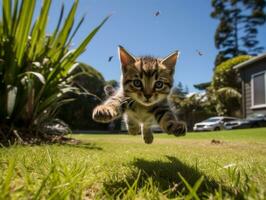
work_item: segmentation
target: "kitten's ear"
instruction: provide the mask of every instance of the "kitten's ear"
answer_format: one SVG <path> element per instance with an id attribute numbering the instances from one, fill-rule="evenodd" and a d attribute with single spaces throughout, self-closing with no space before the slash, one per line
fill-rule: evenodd
<path id="1" fill-rule="evenodd" d="M 118 52 L 120 59 L 120 60 L 122 67 L 123 71 L 127 65 L 128 67 L 128 65 L 133 63 L 137 60 L 133 57 L 135 56 L 133 56 L 125 50 L 122 46 L 118 46 Z"/>
<path id="2" fill-rule="evenodd" d="M 176 62 L 179 57 L 180 53 L 179 51 L 175 51 L 175 52 L 169 55 L 163 59 L 162 59 L 161 63 L 167 67 L 168 68 L 173 70 L 175 66 Z"/>

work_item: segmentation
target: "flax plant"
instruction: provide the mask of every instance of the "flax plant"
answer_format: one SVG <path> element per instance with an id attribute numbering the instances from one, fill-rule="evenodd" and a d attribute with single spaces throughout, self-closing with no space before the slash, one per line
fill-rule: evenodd
<path id="1" fill-rule="evenodd" d="M 14 136 L 22 138 L 26 134 L 32 136 L 37 136 L 43 134 L 41 130 L 42 124 L 52 120 L 57 109 L 62 105 L 72 100 L 66 97 L 65 93 L 72 92 L 78 93 L 79 89 L 72 86 L 71 81 L 77 74 L 70 73 L 78 66 L 77 59 L 80 54 L 84 52 L 86 47 L 94 36 L 108 19 L 110 17 L 106 17 L 97 27 L 93 29 L 77 47 L 76 49 L 71 49 L 70 44 L 84 21 L 84 16 L 79 21 L 75 21 L 75 17 L 79 0 L 74 1 L 69 12 L 65 14 L 65 7 L 62 5 L 57 25 L 50 36 L 46 32 L 49 12 L 51 6 L 52 0 L 44 0 L 39 14 L 35 21 L 33 14 L 35 10 L 36 0 L 26 0 L 22 1 L 16 0 L 2 0 L 2 15 L 0 19 L 0 139 L 8 140 Z"/>

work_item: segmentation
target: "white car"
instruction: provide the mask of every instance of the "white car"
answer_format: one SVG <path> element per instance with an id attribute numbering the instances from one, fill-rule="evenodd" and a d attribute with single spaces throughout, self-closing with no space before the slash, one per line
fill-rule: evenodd
<path id="1" fill-rule="evenodd" d="M 224 123 L 231 121 L 237 120 L 237 118 L 231 117 L 212 117 L 199 123 L 196 123 L 193 128 L 194 131 L 217 131 L 223 129 L 224 129 Z"/>

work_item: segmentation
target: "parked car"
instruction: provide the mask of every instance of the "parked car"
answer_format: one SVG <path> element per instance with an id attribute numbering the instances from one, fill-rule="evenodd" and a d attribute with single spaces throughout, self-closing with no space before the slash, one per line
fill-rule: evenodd
<path id="1" fill-rule="evenodd" d="M 266 114 L 262 114 L 258 113 L 259 114 L 254 114 L 250 116 L 246 119 L 241 119 L 228 122 L 224 124 L 226 130 L 227 129 L 233 129 L 248 128 L 261 127 L 266 126 Z"/>
<path id="2" fill-rule="evenodd" d="M 237 119 L 239 120 L 229 121 L 231 122 L 226 122 L 224 125 L 225 129 L 229 130 L 230 129 L 235 129 L 246 128 L 250 128 L 251 126 L 251 124 L 249 120 L 243 119 Z"/>
<path id="3" fill-rule="evenodd" d="M 225 129 L 224 124 L 224 123 L 232 121 L 237 120 L 237 118 L 231 117 L 223 117 L 219 116 L 221 117 L 212 117 L 205 120 L 199 123 L 196 123 L 193 128 L 194 131 L 217 131 L 223 129 Z"/>

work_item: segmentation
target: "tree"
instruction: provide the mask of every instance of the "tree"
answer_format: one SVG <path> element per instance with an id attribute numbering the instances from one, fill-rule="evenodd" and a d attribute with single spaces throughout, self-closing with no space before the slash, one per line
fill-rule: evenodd
<path id="1" fill-rule="evenodd" d="M 178 118 L 179 119 L 186 122 L 187 126 L 189 130 L 192 130 L 194 124 L 211 116 L 214 114 L 214 109 L 212 109 L 211 104 L 209 104 L 208 100 L 205 94 L 189 94 L 188 88 L 183 86 L 183 85 L 180 81 L 173 89 L 169 97 L 169 101 L 172 108 L 175 112 Z"/>
<path id="2" fill-rule="evenodd" d="M 173 88 L 171 94 L 172 92 L 172 95 L 178 96 L 182 98 L 183 98 L 187 95 L 189 91 L 188 92 L 188 88 L 186 85 L 184 89 L 184 87 L 182 83 L 183 82 L 178 82 L 178 84 L 174 87 Z"/>
<path id="3" fill-rule="evenodd" d="M 264 24 L 266 20 L 266 15 L 264 11 L 266 4 L 265 0 L 212 0 L 212 5 L 214 9 L 211 14 L 211 18 L 212 17 L 221 21 L 220 22 L 216 30 L 215 35 L 215 45 L 219 52 L 217 56 L 216 55 L 215 66 L 235 56 L 248 54 L 255 55 L 263 50 L 263 47 L 259 46 L 259 43 L 257 39 L 258 27 Z"/>
<path id="4" fill-rule="evenodd" d="M 239 74 L 239 72 L 233 67 L 245 61 L 249 60 L 252 56 L 239 56 L 234 58 L 233 58 L 226 61 L 217 66 L 214 73 L 211 85 L 208 89 L 207 92 L 216 108 L 217 114 L 221 115 L 240 116 L 241 112 L 240 110 L 241 101 L 240 103 L 241 97 L 241 84 Z"/>
<path id="5" fill-rule="evenodd" d="M 120 130 L 121 120 L 122 119 L 118 119 L 113 122 L 106 124 L 95 122 L 92 118 L 92 112 L 95 107 L 100 104 L 110 96 L 104 91 L 106 86 L 118 87 L 118 82 L 114 80 L 106 81 L 105 80 L 101 73 L 91 66 L 83 63 L 80 63 L 76 69 L 72 72 L 73 76 L 78 75 L 74 79 L 72 85 L 74 87 L 78 87 L 83 90 L 78 94 L 69 93 L 65 95 L 68 98 L 72 98 L 75 100 L 63 106 L 59 109 L 57 116 L 68 124 L 69 124 L 70 128 L 76 130 Z"/>
<path id="6" fill-rule="evenodd" d="M 73 79 L 72 86 L 81 88 L 80 94 L 70 93 L 65 94 L 65 98 L 71 98 L 74 100 L 67 104 L 62 106 L 58 111 L 57 117 L 58 117 L 64 121 L 69 125 L 71 129 L 79 130 L 98 129 L 96 128 L 106 129 L 108 125 L 105 125 L 97 123 L 92 120 L 92 111 L 96 105 L 101 103 L 105 98 L 104 89 L 105 81 L 101 73 L 92 67 L 84 63 L 80 63 L 75 70 L 71 72 L 73 76 L 78 75 Z"/>
<path id="7" fill-rule="evenodd" d="M 119 83 L 115 80 L 108 80 L 110 81 L 106 81 L 106 85 L 109 85 L 116 89 L 119 87 Z"/>
<path id="8" fill-rule="evenodd" d="M 205 82 L 201 83 L 195 84 L 193 85 L 196 89 L 201 90 L 206 90 L 211 84 L 211 82 Z"/>
<path id="9" fill-rule="evenodd" d="M 241 84 L 238 70 L 234 69 L 234 65 L 235 66 L 241 63 L 250 59 L 252 57 L 247 55 L 246 55 L 244 56 L 239 56 L 228 60 L 222 63 L 215 68 L 213 76 L 212 85 L 216 90 L 223 87 L 230 87 L 234 88 L 238 91 L 240 92 L 241 88 Z"/>
<path id="10" fill-rule="evenodd" d="M 192 130 L 193 126 L 195 123 L 203 120 L 215 114 L 215 109 L 214 111 L 213 107 L 208 100 L 206 94 L 194 94 L 187 96 L 184 97 L 172 94 L 170 97 L 170 101 L 172 106 L 172 108 L 175 112 L 179 120 L 185 121 L 189 130 Z"/>
<path id="11" fill-rule="evenodd" d="M 105 81 L 101 73 L 92 67 L 88 65 L 83 63 L 79 63 L 75 69 L 70 72 L 73 77 L 72 81 L 70 86 L 74 88 L 79 88 L 78 92 L 72 93 L 74 92 L 69 92 L 64 94 L 63 98 L 72 99 L 72 101 L 66 104 L 61 106 L 56 114 L 56 117 L 60 118 L 69 125 L 71 129 L 77 129 L 81 130 L 94 129 L 101 126 L 106 127 L 97 123 L 92 120 L 92 111 L 95 106 L 100 103 L 105 99 L 103 88 L 105 84 Z"/>

